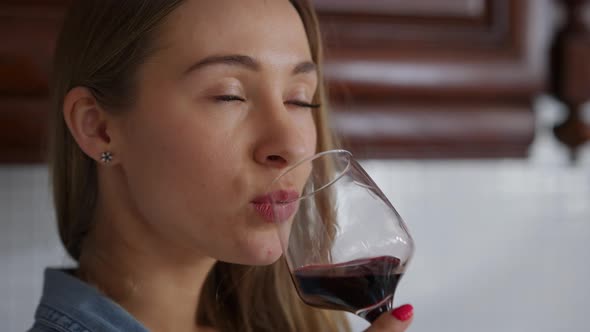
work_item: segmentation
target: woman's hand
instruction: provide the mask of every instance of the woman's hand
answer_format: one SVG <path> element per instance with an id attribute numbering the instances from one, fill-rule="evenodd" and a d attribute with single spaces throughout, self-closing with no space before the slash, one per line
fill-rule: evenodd
<path id="1" fill-rule="evenodd" d="M 411 305 L 407 304 L 399 307 L 390 312 L 382 314 L 365 332 L 402 332 L 406 330 L 412 322 L 413 314 L 413 308 Z"/>

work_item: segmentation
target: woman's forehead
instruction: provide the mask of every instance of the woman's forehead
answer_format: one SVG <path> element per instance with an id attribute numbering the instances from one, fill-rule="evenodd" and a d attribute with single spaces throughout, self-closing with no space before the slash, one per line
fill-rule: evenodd
<path id="1" fill-rule="evenodd" d="M 302 21 L 293 5 L 287 0 L 220 0 L 214 1 L 188 0 L 168 16 L 162 26 L 159 38 L 163 48 L 168 50 L 168 54 L 179 58 L 190 57 L 190 61 L 206 56 L 226 54 L 244 54 L 255 58 L 263 64 L 268 64 L 290 66 L 294 63 L 309 59 L 311 55 L 305 30 Z"/>
<path id="2" fill-rule="evenodd" d="M 270 36 L 279 36 L 283 38 L 301 37 L 301 32 L 305 33 L 305 29 L 296 10 L 288 0 L 218 0 L 214 1 L 194 0 L 186 0 L 183 4 L 174 10 L 165 20 L 163 24 L 163 32 L 167 37 L 178 38 L 182 41 L 206 39 L 213 42 L 218 41 L 229 40 L 233 43 L 239 42 L 241 38 L 251 38 L 255 37 L 259 39 Z"/>

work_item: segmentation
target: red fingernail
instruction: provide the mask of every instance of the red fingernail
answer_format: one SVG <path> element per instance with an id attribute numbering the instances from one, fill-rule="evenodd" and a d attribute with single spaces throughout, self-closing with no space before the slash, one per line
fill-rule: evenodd
<path id="1" fill-rule="evenodd" d="M 413 315 L 413 306 L 409 304 L 405 304 L 397 308 L 392 311 L 392 315 L 401 321 L 406 321 L 412 317 Z"/>

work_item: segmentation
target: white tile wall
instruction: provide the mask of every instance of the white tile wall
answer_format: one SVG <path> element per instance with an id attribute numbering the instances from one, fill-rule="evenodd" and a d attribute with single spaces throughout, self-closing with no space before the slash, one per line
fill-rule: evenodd
<path id="1" fill-rule="evenodd" d="M 590 249 L 590 175 L 587 167 L 559 168 L 536 167 L 525 162 L 512 161 L 496 162 L 365 162 L 367 167 L 409 225 L 417 246 L 417 253 L 398 290 L 397 303 L 412 302 L 416 308 L 416 318 L 412 331 L 490 331 L 566 331 L 571 332 L 588 331 L 587 316 L 590 312 L 590 286 L 587 281 L 590 271 L 590 266 L 587 262 Z"/>
<path id="2" fill-rule="evenodd" d="M 9 167 L 3 166 L 0 171 L 0 325 L 3 332 L 23 331 L 31 326 L 34 309 L 38 302 L 41 291 L 43 270 L 46 265 L 61 265 L 67 262 L 66 255 L 59 244 L 49 193 L 48 177 L 46 168 L 42 166 L 13 166 Z"/>
<path id="3" fill-rule="evenodd" d="M 417 251 L 412 264 L 398 289 L 396 304 L 411 302 L 416 308 L 415 321 L 410 331 L 421 332 L 555 332 L 580 332 L 589 330 L 587 317 L 590 312 L 590 266 L 587 262 L 590 249 L 590 146 L 584 150 L 577 164 L 569 165 L 564 149 L 547 134 L 547 128 L 560 117 L 559 108 L 548 99 L 540 99 L 539 131 L 530 160 L 463 161 L 364 161 L 364 165 L 408 223 L 417 244 Z M 70 263 L 58 243 L 48 192 L 48 183 L 45 167 L 0 167 L 0 300 L 0 321 L 6 332 L 24 331 L 31 322 L 32 314 L 40 293 L 42 270 L 47 265 L 61 265 Z M 352 318 L 356 330 L 360 331 L 367 325 L 360 320 Z"/>

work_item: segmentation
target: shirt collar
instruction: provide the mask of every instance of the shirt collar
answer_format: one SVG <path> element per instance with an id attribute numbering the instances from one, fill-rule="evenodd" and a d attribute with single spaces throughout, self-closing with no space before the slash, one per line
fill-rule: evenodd
<path id="1" fill-rule="evenodd" d="M 73 276 L 72 270 L 63 270 L 49 268 L 45 270 L 45 278 L 41 302 L 36 314 L 36 318 L 41 319 L 40 315 L 44 312 L 50 312 L 54 311 L 67 316 L 78 324 L 85 327 L 88 331 L 100 331 L 117 332 L 121 331 L 140 332 L 147 332 L 149 331 L 124 309 L 116 303 L 101 293 L 95 288 L 85 283 Z"/>

